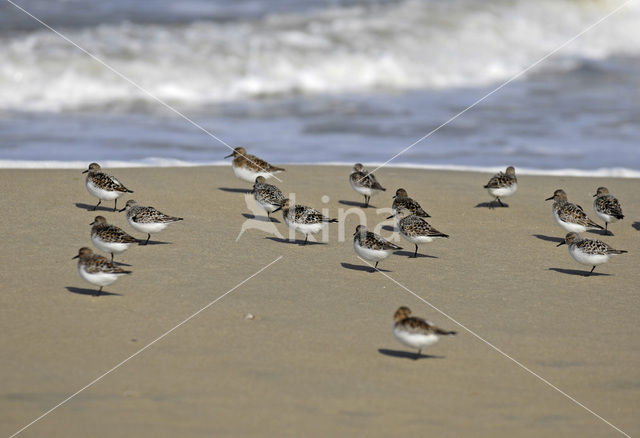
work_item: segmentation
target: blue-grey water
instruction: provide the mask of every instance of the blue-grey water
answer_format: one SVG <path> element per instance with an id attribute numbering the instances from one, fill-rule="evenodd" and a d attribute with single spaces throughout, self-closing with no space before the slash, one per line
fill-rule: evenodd
<path id="1" fill-rule="evenodd" d="M 384 162 L 623 3 L 619 0 L 413 0 L 403 1 L 381 0 L 248 1 L 12 0 L 230 145 L 240 145 L 274 163 Z M 552 170 L 628 169 L 627 174 L 640 173 L 640 2 L 633 2 L 393 161 L 397 164 L 472 167 L 514 166 L 521 168 Z M 0 166 L 61 166 L 94 161 L 157 165 L 219 162 L 229 149 L 175 114 L 7 2 L 0 0 Z"/>

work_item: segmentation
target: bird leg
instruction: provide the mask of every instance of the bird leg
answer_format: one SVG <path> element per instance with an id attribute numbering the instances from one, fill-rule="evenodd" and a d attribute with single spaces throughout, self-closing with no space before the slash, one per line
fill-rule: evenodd
<path id="1" fill-rule="evenodd" d="M 93 208 L 93 210 L 94 212 L 101 203 L 101 199 L 99 199 L 99 201 L 97 205 Z"/>
<path id="2" fill-rule="evenodd" d="M 146 241 L 145 240 L 145 245 L 147 245 L 150 239 L 150 233 L 148 233 L 148 237 Z"/>
<path id="3" fill-rule="evenodd" d="M 413 258 L 417 258 L 418 246 L 419 245 L 415 244 L 415 250 Z"/>
<path id="4" fill-rule="evenodd" d="M 500 206 L 504 207 L 507 206 L 503 203 L 502 202 L 498 196 L 496 199 Z"/>
<path id="5" fill-rule="evenodd" d="M 304 245 L 306 245 L 308 242 L 308 234 L 305 235 L 305 240 L 303 244 Z"/>
<path id="6" fill-rule="evenodd" d="M 111 253 L 111 262 L 113 262 L 114 257 L 114 253 Z"/>
<path id="7" fill-rule="evenodd" d="M 113 211 L 115 212 L 117 209 L 117 197 L 114 201 L 114 207 Z"/>
<path id="8" fill-rule="evenodd" d="M 375 267 L 373 268 L 371 272 L 376 272 L 379 261 L 376 261 Z"/>
<path id="9" fill-rule="evenodd" d="M 590 276 L 593 272 L 596 266 L 593 266 L 591 270 L 587 275 L 588 276 Z"/>
<path id="10" fill-rule="evenodd" d="M 364 209 L 365 208 L 367 208 L 369 204 L 370 196 L 364 195 L 365 201 Z"/>
<path id="11" fill-rule="evenodd" d="M 99 296 L 103 288 L 103 286 L 101 286 L 95 295 L 96 297 Z"/>
<path id="12" fill-rule="evenodd" d="M 414 360 L 418 360 L 420 358 L 421 354 L 421 349 L 419 349 L 419 350 L 414 359 Z"/>

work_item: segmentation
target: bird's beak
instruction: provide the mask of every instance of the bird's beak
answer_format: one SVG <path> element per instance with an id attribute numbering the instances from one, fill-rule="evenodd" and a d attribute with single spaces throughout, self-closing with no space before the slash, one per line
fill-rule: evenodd
<path id="1" fill-rule="evenodd" d="M 82 174 L 88 173 L 88 169 L 84 171 L 83 170 Z"/>
<path id="2" fill-rule="evenodd" d="M 564 240 L 558 244 L 557 247 L 561 246 L 566 244 L 566 240 Z"/>
<path id="3" fill-rule="evenodd" d="M 593 197 L 597 197 L 597 193 L 593 195 Z"/>
<path id="4" fill-rule="evenodd" d="M 118 210 L 118 212 L 122 212 L 126 210 L 127 207 L 126 206 L 124 207 L 123 208 Z"/>
<path id="5" fill-rule="evenodd" d="M 395 216 L 393 215 L 390 216 L 386 218 L 387 220 L 392 218 Z"/>
<path id="6" fill-rule="evenodd" d="M 224 157 L 225 159 L 233 156 L 234 155 L 233 151 L 232 153 Z"/>
<path id="7" fill-rule="evenodd" d="M 79 255 L 76 255 L 76 256 L 72 258 L 72 260 L 75 259 L 79 258 Z"/>
<path id="8" fill-rule="evenodd" d="M 398 196 L 396 195 L 395 195 L 391 198 L 394 199 Z"/>
<path id="9" fill-rule="evenodd" d="M 554 198 L 554 196 L 552 196 L 546 199 L 544 200 L 546 201 L 555 199 Z"/>
<path id="10" fill-rule="evenodd" d="M 93 222 L 88 225 L 91 225 L 95 224 L 95 221 L 93 221 Z"/>

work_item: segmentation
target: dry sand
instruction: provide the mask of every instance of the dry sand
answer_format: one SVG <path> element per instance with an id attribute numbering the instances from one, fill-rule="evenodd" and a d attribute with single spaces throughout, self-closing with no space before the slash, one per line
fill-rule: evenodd
<path id="1" fill-rule="evenodd" d="M 70 437 L 377 436 L 420 434 L 444 437 L 547 436 L 619 436 L 615 430 L 377 272 L 366 272 L 352 249 L 351 234 L 359 220 L 356 212 L 329 228 L 329 243 L 303 246 L 275 238 L 242 215 L 250 213 L 243 194 L 229 189 L 249 187 L 226 167 L 172 168 L 118 169 L 111 171 L 134 191 L 132 199 L 186 219 L 152 238 L 154 245 L 133 247 L 115 260 L 132 265 L 133 274 L 104 289 L 114 294 L 93 298 L 91 286 L 79 278 L 73 258 L 80 246 L 90 246 L 89 225 L 96 213 L 86 209 L 96 201 L 86 191 L 80 170 L 0 170 L 2 201 L 2 260 L 0 398 L 0 433 L 9 436 L 277 258 L 282 259 L 21 433 L 25 437 L 58 436 Z M 380 264 L 387 274 L 630 435 L 640 435 L 640 343 L 638 273 L 640 249 L 640 193 L 638 180 L 519 176 L 519 192 L 507 201 L 511 207 L 492 210 L 475 206 L 490 199 L 482 187 L 491 175 L 483 174 L 384 168 L 377 175 L 388 191 L 372 200 L 373 206 L 389 208 L 394 190 L 403 186 L 434 217 L 428 221 L 452 238 L 420 246 L 421 258 L 394 255 Z M 584 271 L 554 239 L 565 235 L 552 219 L 550 202 L 543 201 L 561 187 L 594 218 L 591 195 L 603 184 L 622 200 L 626 218 L 611 227 L 616 236 L 602 239 L 629 252 L 598 268 L 590 279 L 577 275 Z M 349 188 L 347 167 L 289 166 L 278 186 L 304 204 L 328 209 L 332 216 L 358 205 L 362 198 Z M 392 335 L 392 314 L 402 304 L 443 327 L 460 331 L 425 352 L 434 356 L 414 361 Z M 142 238 L 127 225 L 124 214 L 101 210 L 108 220 Z M 384 220 L 389 211 L 364 210 L 370 228 Z M 275 227 L 286 239 L 288 232 L 278 212 Z M 235 241 L 244 223 L 246 231 Z M 346 242 L 337 238 L 344 230 Z"/>

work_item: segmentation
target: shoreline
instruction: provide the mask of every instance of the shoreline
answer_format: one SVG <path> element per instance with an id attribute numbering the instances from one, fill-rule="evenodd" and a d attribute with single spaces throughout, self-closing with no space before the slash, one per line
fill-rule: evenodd
<path id="1" fill-rule="evenodd" d="M 564 168 L 558 169 L 544 169 L 521 167 L 516 166 L 516 171 L 518 175 L 572 177 L 607 178 L 640 178 L 640 169 L 636 169 L 620 167 L 587 169 Z M 220 160 L 200 163 L 184 161 L 176 159 L 156 158 L 151 158 L 138 161 L 129 161 L 107 160 L 99 162 L 103 168 L 158 168 L 223 167 L 231 166 L 230 161 Z M 19 160 L 6 160 L 0 159 L 0 170 L 60 170 L 85 169 L 89 163 L 85 161 L 41 161 Z M 482 173 L 494 173 L 504 170 L 510 163 L 499 166 L 481 166 L 443 165 L 402 163 L 394 164 L 390 163 L 382 166 L 397 169 L 430 170 L 441 171 Z M 286 166 L 352 167 L 354 163 L 342 162 L 320 162 L 318 163 L 278 163 L 278 165 Z M 385 164 L 372 162 L 364 164 L 369 170 Z"/>

